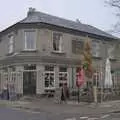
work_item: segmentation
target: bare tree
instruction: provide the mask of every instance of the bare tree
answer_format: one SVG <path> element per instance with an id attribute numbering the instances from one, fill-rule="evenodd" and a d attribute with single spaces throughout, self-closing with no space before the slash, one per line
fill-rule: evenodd
<path id="1" fill-rule="evenodd" d="M 113 8 L 117 9 L 116 12 L 115 16 L 116 15 L 118 19 L 118 20 L 115 25 L 114 25 L 112 30 L 108 31 L 115 34 L 116 34 L 120 33 L 120 0 L 105 0 L 105 2 Z"/>
<path id="2" fill-rule="evenodd" d="M 113 7 L 120 9 L 120 0 L 106 0 L 106 4 L 107 3 Z"/>

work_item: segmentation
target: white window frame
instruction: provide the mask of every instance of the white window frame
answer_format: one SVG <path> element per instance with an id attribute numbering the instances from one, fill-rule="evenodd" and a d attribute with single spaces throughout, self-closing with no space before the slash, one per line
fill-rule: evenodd
<path id="1" fill-rule="evenodd" d="M 59 77 L 60 79 L 60 74 L 65 75 L 67 75 L 67 80 L 60 80 L 59 78 L 59 87 L 61 83 L 62 84 L 67 84 L 68 87 L 68 72 L 59 72 Z"/>
<path id="2" fill-rule="evenodd" d="M 55 72 L 53 71 L 45 71 L 44 74 L 44 84 L 45 90 L 55 89 Z M 54 76 L 54 86 L 52 87 L 53 86 L 46 87 L 45 84 L 45 74 L 52 74 L 50 73 L 54 74 L 53 78 Z M 50 80 L 49 78 L 49 82 L 50 84 Z"/>
<path id="3" fill-rule="evenodd" d="M 9 55 L 10 54 L 14 52 L 14 37 L 15 36 L 11 35 L 9 37 L 8 50 Z"/>
<path id="4" fill-rule="evenodd" d="M 59 32 L 52 32 L 52 48 L 53 52 L 59 53 L 63 53 L 64 52 L 63 49 L 63 34 Z M 59 43 L 59 50 L 54 50 L 53 42 L 54 44 L 53 38 L 54 34 L 61 34 L 60 40 Z"/>
<path id="5" fill-rule="evenodd" d="M 32 51 L 36 50 L 36 31 L 34 30 L 25 30 L 24 33 L 24 50 L 27 51 Z M 28 32 L 34 32 L 35 35 L 34 38 L 35 36 L 34 41 L 34 48 L 27 48 L 27 37 L 26 33 Z"/>

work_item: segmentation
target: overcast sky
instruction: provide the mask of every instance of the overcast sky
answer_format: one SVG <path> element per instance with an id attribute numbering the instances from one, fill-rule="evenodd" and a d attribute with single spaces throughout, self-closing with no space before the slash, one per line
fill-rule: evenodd
<path id="1" fill-rule="evenodd" d="M 110 7 L 106 6 L 105 5 L 104 0 L 1 0 L 0 5 L 0 31 L 13 24 L 17 22 L 26 17 L 29 6 L 37 9 L 35 10 L 58 16 L 75 21 L 77 18 L 83 23 L 92 25 L 105 31 L 108 31 L 116 21 L 113 10 Z"/>

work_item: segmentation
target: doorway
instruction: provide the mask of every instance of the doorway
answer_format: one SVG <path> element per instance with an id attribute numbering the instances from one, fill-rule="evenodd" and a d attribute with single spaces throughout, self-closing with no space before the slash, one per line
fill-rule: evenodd
<path id="1" fill-rule="evenodd" d="M 26 95 L 35 95 L 36 93 L 36 86 L 37 72 L 35 69 L 36 69 L 36 66 L 32 65 L 28 66 L 27 64 L 25 67 L 24 65 L 23 79 L 23 94 Z"/>

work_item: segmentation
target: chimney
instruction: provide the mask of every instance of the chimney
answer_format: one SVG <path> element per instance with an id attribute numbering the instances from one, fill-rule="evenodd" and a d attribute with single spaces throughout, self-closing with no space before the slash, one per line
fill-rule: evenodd
<path id="1" fill-rule="evenodd" d="M 77 24 L 78 23 L 81 23 L 79 19 L 76 19 Z"/>
<path id="2" fill-rule="evenodd" d="M 35 8 L 30 7 L 28 13 L 27 11 L 27 16 L 29 16 L 33 14 L 36 10 Z"/>

